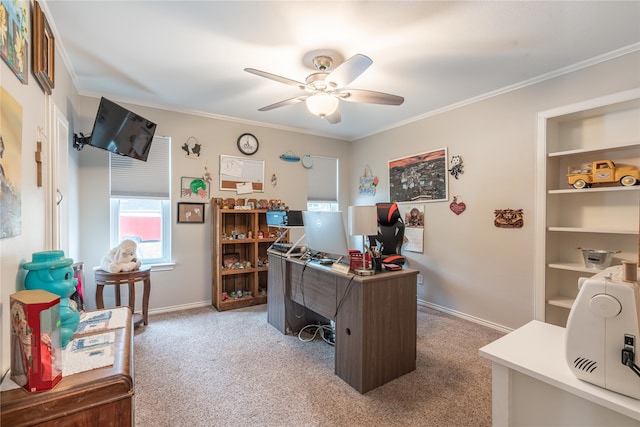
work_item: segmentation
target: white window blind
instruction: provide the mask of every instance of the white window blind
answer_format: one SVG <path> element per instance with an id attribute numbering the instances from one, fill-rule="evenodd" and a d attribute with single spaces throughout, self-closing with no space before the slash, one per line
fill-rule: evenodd
<path id="1" fill-rule="evenodd" d="M 308 193 L 307 200 L 312 201 L 333 202 L 337 203 L 338 199 L 338 159 L 334 158 L 315 156 L 311 156 L 313 161 L 313 165 L 308 171 Z"/>
<path id="2" fill-rule="evenodd" d="M 170 137 L 154 136 L 149 155 L 146 162 L 127 157 L 114 154 L 110 154 L 110 180 L 111 184 L 110 193 L 111 197 L 130 198 L 146 197 L 160 199 L 170 199 Z"/>

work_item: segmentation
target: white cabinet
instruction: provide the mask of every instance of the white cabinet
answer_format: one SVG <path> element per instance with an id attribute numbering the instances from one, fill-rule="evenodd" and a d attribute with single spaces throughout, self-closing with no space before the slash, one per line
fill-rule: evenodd
<path id="1" fill-rule="evenodd" d="M 496 427 L 521 426 L 632 426 L 637 427 L 640 420 L 640 406 L 638 400 L 597 386 L 578 379 L 570 369 L 565 360 L 565 329 L 537 321 L 531 322 L 480 349 L 478 354 L 492 361 L 492 425 Z"/>
<path id="2" fill-rule="evenodd" d="M 619 183 L 603 184 L 580 190 L 571 188 L 567 183 L 566 175 L 569 167 L 579 167 L 597 160 L 608 159 L 619 165 L 630 165 L 640 168 L 640 88 L 588 101 L 538 113 L 538 141 L 536 205 L 536 319 L 565 327 L 569 311 L 578 291 L 577 282 L 579 277 L 591 276 L 601 270 L 586 268 L 579 248 L 612 250 L 621 252 L 614 255 L 613 264 L 620 264 L 621 260 L 639 260 L 640 186 L 623 187 Z"/>

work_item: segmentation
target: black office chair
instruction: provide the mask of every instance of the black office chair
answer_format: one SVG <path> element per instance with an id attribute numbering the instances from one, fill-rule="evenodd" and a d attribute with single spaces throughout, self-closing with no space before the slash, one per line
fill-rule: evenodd
<path id="1" fill-rule="evenodd" d="M 390 264 L 403 265 L 405 262 L 405 257 L 401 255 L 401 249 L 403 242 L 405 225 L 400 214 L 397 204 L 393 203 L 377 203 L 378 230 L 378 234 L 369 236 L 370 247 L 378 247 L 382 264 Z"/>

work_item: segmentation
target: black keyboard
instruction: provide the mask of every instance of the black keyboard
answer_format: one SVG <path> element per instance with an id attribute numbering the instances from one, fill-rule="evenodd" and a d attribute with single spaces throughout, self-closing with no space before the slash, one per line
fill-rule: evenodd
<path id="1" fill-rule="evenodd" d="M 287 252 L 293 248 L 292 253 L 296 253 L 301 251 L 301 247 L 296 247 L 294 248 L 292 243 L 274 243 L 271 248 L 279 252 Z"/>

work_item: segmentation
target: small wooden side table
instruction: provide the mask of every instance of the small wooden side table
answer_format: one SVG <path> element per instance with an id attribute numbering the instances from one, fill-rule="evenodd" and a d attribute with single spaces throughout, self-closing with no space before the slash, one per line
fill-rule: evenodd
<path id="1" fill-rule="evenodd" d="M 100 269 L 95 269 L 96 295 L 96 303 L 97 309 L 104 309 L 104 304 L 103 295 L 104 285 L 115 285 L 115 292 L 116 306 L 120 306 L 121 302 L 120 285 L 128 285 L 129 295 L 129 307 L 134 315 L 134 325 L 137 326 L 141 323 L 148 326 L 148 310 L 151 285 L 150 274 L 151 270 L 151 266 L 141 266 L 139 269 L 127 272 L 110 273 Z M 135 305 L 135 283 L 141 281 L 144 283 L 143 293 L 142 314 L 134 313 Z"/>

